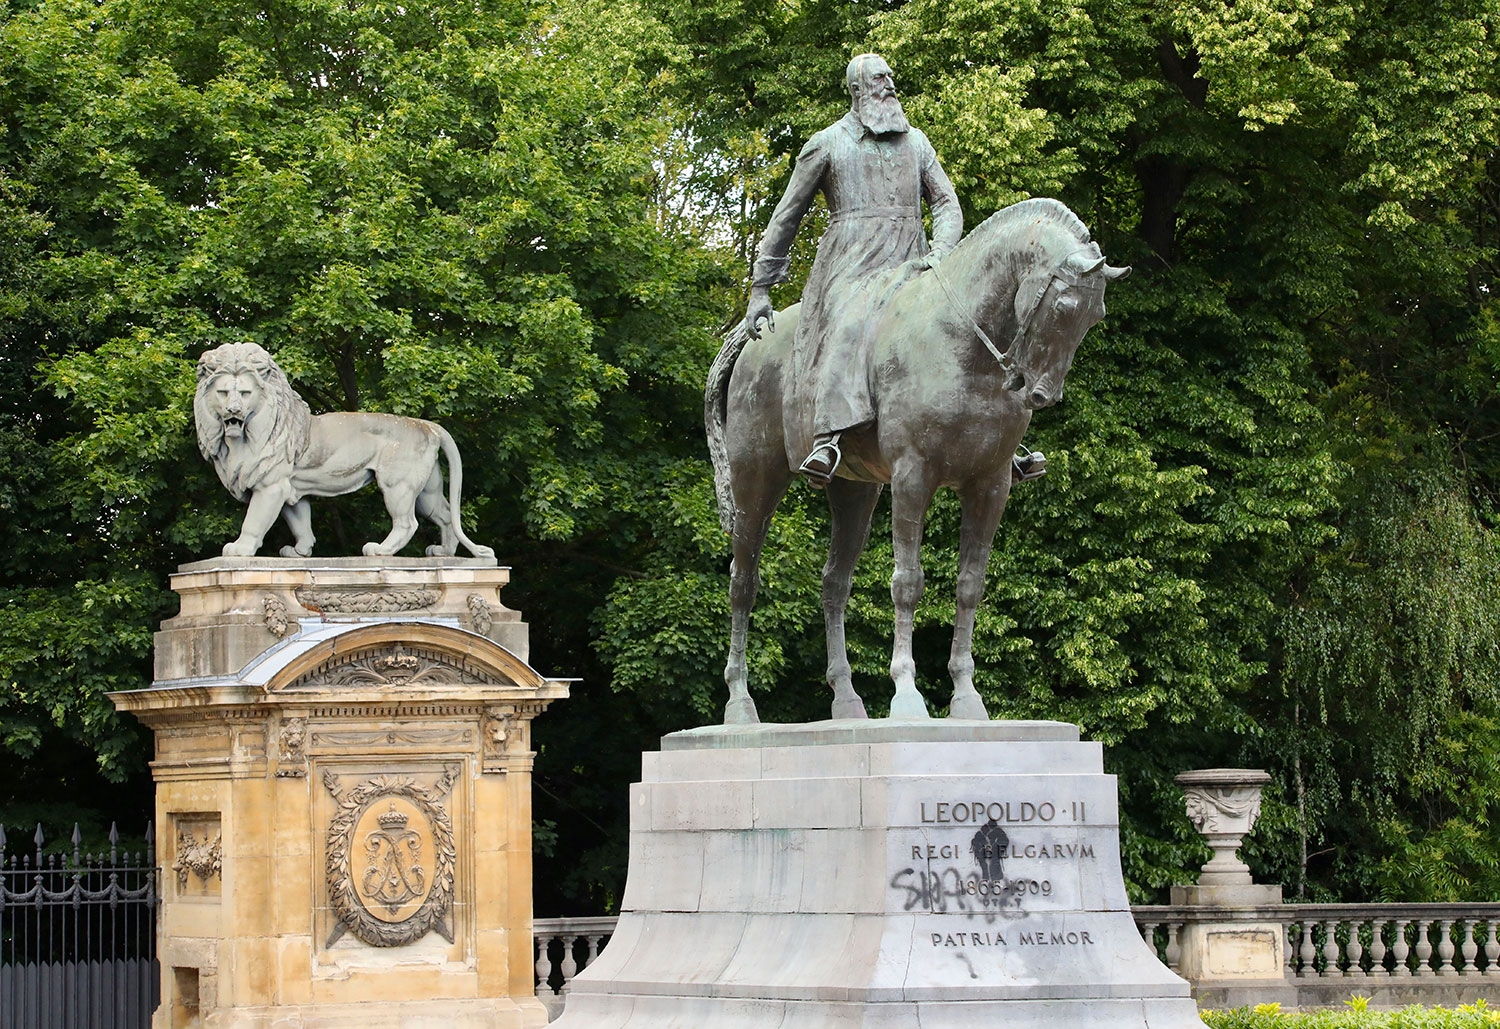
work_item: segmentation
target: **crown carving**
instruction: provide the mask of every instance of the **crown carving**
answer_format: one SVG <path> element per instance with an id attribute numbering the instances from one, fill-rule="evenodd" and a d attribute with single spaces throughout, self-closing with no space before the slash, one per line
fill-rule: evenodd
<path id="1" fill-rule="evenodd" d="M 387 811 L 377 816 L 377 820 L 383 829 L 389 830 L 398 829 L 404 829 L 409 820 L 408 815 L 397 810 L 393 802 Z"/>

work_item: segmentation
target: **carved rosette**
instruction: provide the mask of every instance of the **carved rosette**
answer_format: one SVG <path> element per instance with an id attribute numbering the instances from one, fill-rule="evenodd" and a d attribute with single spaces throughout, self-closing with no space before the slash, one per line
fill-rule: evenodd
<path id="1" fill-rule="evenodd" d="M 346 792 L 335 773 L 324 772 L 323 783 L 340 807 L 327 830 L 326 873 L 332 908 L 338 920 L 327 942 L 331 946 L 347 931 L 373 947 L 393 947 L 411 944 L 433 930 L 450 943 L 455 939 L 448 919 L 454 895 L 456 852 L 447 804 L 457 776 L 457 766 L 450 766 L 433 786 L 422 788 L 409 776 L 374 776 Z"/>
<path id="2" fill-rule="evenodd" d="M 1210 769 L 1185 772 L 1175 778 L 1183 788 L 1187 815 L 1212 848 L 1213 854 L 1200 873 L 1199 885 L 1247 885 L 1253 882 L 1248 866 L 1239 860 L 1236 853 L 1244 836 L 1251 831 L 1260 812 L 1262 790 L 1272 779 L 1265 771 L 1251 769 Z"/>

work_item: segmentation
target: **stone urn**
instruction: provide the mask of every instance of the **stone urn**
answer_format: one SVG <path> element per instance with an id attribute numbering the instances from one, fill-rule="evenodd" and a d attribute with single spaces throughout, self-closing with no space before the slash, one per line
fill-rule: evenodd
<path id="1" fill-rule="evenodd" d="M 1262 790 L 1272 779 L 1264 770 L 1221 768 L 1189 771 L 1176 776 L 1175 781 L 1184 788 L 1187 815 L 1212 849 L 1212 857 L 1201 869 L 1199 886 L 1238 886 L 1253 884 L 1249 867 L 1236 856 L 1243 838 L 1251 831 L 1260 812 Z"/>

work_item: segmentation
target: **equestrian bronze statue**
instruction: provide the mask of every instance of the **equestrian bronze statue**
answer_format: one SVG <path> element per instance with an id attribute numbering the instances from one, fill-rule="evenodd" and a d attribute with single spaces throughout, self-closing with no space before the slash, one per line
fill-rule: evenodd
<path id="1" fill-rule="evenodd" d="M 916 688 L 912 646 L 913 613 L 924 588 L 920 549 L 926 511 L 937 488 L 949 486 L 959 493 L 963 516 L 955 625 L 949 668 L 955 686 L 948 717 L 984 720 L 988 715 L 973 683 L 972 634 L 990 549 L 1013 482 L 1039 475 L 1041 460 L 1015 457 L 1033 412 L 1060 401 L 1066 376 L 1083 335 L 1103 317 L 1105 285 L 1130 273 L 1108 265 L 1083 223 L 1059 201 L 1026 200 L 993 215 L 955 246 L 961 219 L 931 145 L 902 119 L 862 117 L 872 97 L 888 107 L 895 97 L 888 67 L 877 56 L 862 55 L 849 64 L 851 115 L 810 139 L 763 240 L 746 320 L 730 332 L 710 371 L 705 397 L 705 417 L 722 525 L 733 537 L 731 647 L 725 675 L 729 693 L 725 724 L 758 722 L 746 679 L 746 634 L 759 580 L 758 566 L 772 513 L 798 473 L 826 492 L 832 515 L 832 540 L 822 579 L 833 718 L 865 717 L 865 707 L 853 688 L 844 637 L 844 615 L 856 561 L 867 540 L 873 509 L 885 483 L 892 488 L 894 640 L 892 718 L 926 718 L 929 712 Z M 832 215 L 801 303 L 773 314 L 767 288 L 785 274 L 785 251 L 815 193 L 821 191 Z M 932 209 L 936 237 L 930 250 L 921 227 L 921 197 Z"/>

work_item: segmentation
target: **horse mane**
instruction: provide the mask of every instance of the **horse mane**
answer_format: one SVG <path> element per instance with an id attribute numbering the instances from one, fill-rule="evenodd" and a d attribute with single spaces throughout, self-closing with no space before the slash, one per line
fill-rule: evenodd
<path id="1" fill-rule="evenodd" d="M 1091 235 L 1085 224 L 1063 202 L 1050 198 L 1032 198 L 1017 202 L 992 214 L 969 234 L 971 237 L 996 231 L 1013 223 L 1030 218 L 1039 218 L 1070 233 L 1079 244 L 1085 244 L 1091 241 Z"/>

